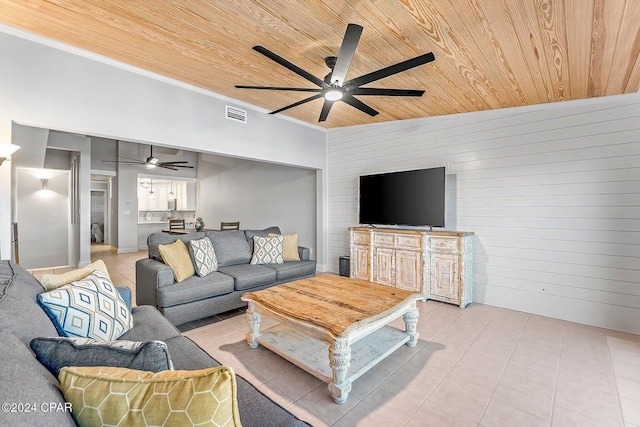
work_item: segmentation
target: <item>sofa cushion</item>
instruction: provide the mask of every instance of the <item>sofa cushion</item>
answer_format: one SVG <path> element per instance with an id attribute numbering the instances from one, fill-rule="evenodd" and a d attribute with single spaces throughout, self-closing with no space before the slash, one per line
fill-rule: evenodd
<path id="1" fill-rule="evenodd" d="M 201 277 L 194 275 L 182 282 L 171 285 L 165 286 L 157 290 L 157 299 L 159 307 L 169 307 L 208 298 L 233 292 L 234 288 L 234 280 L 233 278 L 219 272 L 212 272 L 205 277 Z"/>
<path id="2" fill-rule="evenodd" d="M 210 231 L 205 234 L 212 241 L 218 262 L 218 267 L 242 264 L 248 264 L 251 259 L 251 249 L 245 237 L 244 231 Z"/>
<path id="3" fill-rule="evenodd" d="M 264 229 L 259 230 L 255 229 L 249 230 L 249 229 L 244 231 L 246 239 L 249 244 L 252 251 L 253 251 L 254 237 L 255 236 L 267 237 L 270 234 L 280 235 L 281 233 L 280 228 L 276 226 L 272 226 Z"/>
<path id="4" fill-rule="evenodd" d="M 196 274 L 201 277 L 204 277 L 210 273 L 216 271 L 218 267 L 218 263 L 214 248 L 209 238 L 205 236 L 203 239 L 195 239 L 190 242 L 190 247 L 189 247 L 193 262 Z"/>
<path id="5" fill-rule="evenodd" d="M 67 401 L 73 404 L 73 415 L 81 426 L 122 425 L 168 425 L 185 426 L 197 425 L 240 426 L 235 375 L 231 368 L 223 366 L 193 371 L 166 371 L 154 373 L 123 368 L 101 367 L 64 367 L 60 374 L 61 388 Z"/>
<path id="6" fill-rule="evenodd" d="M 178 240 L 180 240 L 187 245 L 189 245 L 190 241 L 194 239 L 200 239 L 205 236 L 203 232 L 197 232 L 186 234 L 177 235 L 161 232 L 150 234 L 147 238 L 147 242 L 149 254 L 149 258 L 151 258 L 162 262 L 162 258 L 158 249 L 159 245 L 168 244 L 172 243 Z"/>
<path id="7" fill-rule="evenodd" d="M 29 410 L 15 411 L 0 411 L 0 426 L 76 426 L 69 407 L 65 407 L 65 402 L 62 395 L 58 389 L 58 383 L 55 377 L 43 366 L 38 362 L 29 349 L 15 336 L 8 331 L 0 328 L 0 341 L 1 345 L 0 358 L 0 401 L 4 404 L 15 404 L 24 409 L 27 405 Z M 50 406 L 62 409 L 56 410 L 48 410 Z M 42 404 L 46 404 L 44 411 Z"/>
<path id="8" fill-rule="evenodd" d="M 130 311 L 120 294 L 110 280 L 96 269 L 92 274 L 83 279 L 47 292 L 38 295 L 38 301 L 52 321 L 61 336 L 73 336 L 91 338 L 103 341 L 111 341 L 117 339 L 125 332 L 133 327 L 133 320 Z"/>
<path id="9" fill-rule="evenodd" d="M 145 341 L 151 339 L 158 340 L 166 342 L 170 339 L 181 335 L 180 331 L 172 324 L 166 320 L 159 310 L 153 306 L 147 305 L 133 307 L 131 311 L 134 319 L 134 327 L 118 339 L 122 340 L 139 341 Z"/>
<path id="10" fill-rule="evenodd" d="M 103 260 L 97 260 L 82 268 L 69 271 L 62 274 L 44 274 L 38 279 L 45 290 L 51 290 L 84 278 L 90 274 L 95 270 L 99 270 L 108 278 L 110 278 L 107 268 Z"/>
<path id="11" fill-rule="evenodd" d="M 57 336 L 58 334 L 52 322 L 36 301 L 38 294 L 44 290 L 38 281 L 22 267 L 12 261 L 2 260 L 0 264 L 0 328 L 12 333 L 28 347 L 31 340 L 39 336 Z"/>
<path id="12" fill-rule="evenodd" d="M 264 266 L 273 269 L 276 273 L 276 279 L 278 282 L 296 279 L 295 278 L 313 275 L 316 271 L 316 262 L 311 260 L 307 260 L 305 261 L 288 261 L 281 264 L 271 264 Z"/>
<path id="13" fill-rule="evenodd" d="M 283 235 L 283 261 L 299 261 L 300 259 L 298 248 L 298 234 L 294 233 L 295 234 L 289 234 Z M 277 236 L 277 234 L 269 233 L 267 237 L 273 237 Z"/>
<path id="14" fill-rule="evenodd" d="M 254 236 L 254 249 L 250 264 L 283 264 L 283 236 L 278 235 L 274 237 L 270 237 Z"/>
<path id="15" fill-rule="evenodd" d="M 186 245 L 181 240 L 177 240 L 171 244 L 159 245 L 158 248 L 164 263 L 172 268 L 174 272 L 175 281 L 180 282 L 194 275 L 195 273 L 194 265 Z"/>
<path id="16" fill-rule="evenodd" d="M 250 289 L 257 286 L 275 283 L 276 279 L 276 272 L 272 269 L 261 265 L 244 264 L 240 265 L 236 265 L 223 267 L 219 267 L 219 271 L 229 276 L 233 277 L 235 290 L 243 290 Z"/>

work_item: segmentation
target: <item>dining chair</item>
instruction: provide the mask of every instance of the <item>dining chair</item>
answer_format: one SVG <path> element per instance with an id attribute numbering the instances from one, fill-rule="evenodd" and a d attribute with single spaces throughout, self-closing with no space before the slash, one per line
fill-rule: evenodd
<path id="1" fill-rule="evenodd" d="M 185 220 L 183 219 L 170 219 L 169 222 L 169 230 L 181 229 L 185 229 Z"/>
<path id="2" fill-rule="evenodd" d="M 239 221 L 235 222 L 226 222 L 222 221 L 220 226 L 220 230 L 224 231 L 229 230 L 239 230 L 240 228 L 240 223 Z"/>

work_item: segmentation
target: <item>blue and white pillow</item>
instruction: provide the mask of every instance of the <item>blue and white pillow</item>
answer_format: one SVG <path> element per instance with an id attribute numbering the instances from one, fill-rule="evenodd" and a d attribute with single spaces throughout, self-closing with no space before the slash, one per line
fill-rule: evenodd
<path id="1" fill-rule="evenodd" d="M 201 239 L 192 240 L 190 243 L 191 253 L 196 274 L 202 278 L 212 272 L 216 271 L 218 267 L 218 263 L 213 244 L 207 236 Z"/>
<path id="2" fill-rule="evenodd" d="M 100 270 L 95 270 L 92 274 L 80 280 L 53 290 L 38 295 L 37 301 L 51 319 L 58 332 L 61 336 L 90 338 L 100 341 L 114 341 L 133 327 L 133 319 L 130 311 L 122 297 L 108 278 Z"/>

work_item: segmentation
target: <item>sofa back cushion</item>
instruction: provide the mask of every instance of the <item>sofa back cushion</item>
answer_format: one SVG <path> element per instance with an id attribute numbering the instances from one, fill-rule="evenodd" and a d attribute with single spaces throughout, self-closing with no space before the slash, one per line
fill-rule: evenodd
<path id="1" fill-rule="evenodd" d="M 55 377 L 43 366 L 36 359 L 26 345 L 8 331 L 4 330 L 4 323 L 0 332 L 0 345 L 2 349 L 0 353 L 0 401 L 7 406 L 8 411 L 0 411 L 0 426 L 34 426 L 38 425 L 59 426 L 76 426 L 69 405 L 65 406 L 64 398 L 58 389 L 58 383 Z"/>
<path id="2" fill-rule="evenodd" d="M 280 228 L 276 226 L 272 226 L 261 230 L 245 230 L 245 236 L 250 247 L 253 255 L 254 245 L 254 236 L 266 237 L 270 234 L 274 234 L 279 235 L 281 234 Z"/>
<path id="3" fill-rule="evenodd" d="M 38 281 L 22 267 L 12 261 L 2 260 L 0 264 L 0 329 L 10 331 L 27 346 L 33 338 L 40 336 L 58 336 L 55 327 L 47 315 L 36 302 L 37 296 L 44 290 Z"/>
<path id="4" fill-rule="evenodd" d="M 173 235 L 168 233 L 160 232 L 158 233 L 153 233 L 148 236 L 147 240 L 149 255 L 150 258 L 163 262 L 162 258 L 158 248 L 161 245 L 171 244 L 180 239 L 188 248 L 192 239 L 201 239 L 205 236 L 203 232 L 197 232 L 181 235 Z"/>
<path id="5" fill-rule="evenodd" d="M 241 264 L 249 264 L 252 254 L 251 248 L 246 239 L 244 231 L 208 231 L 206 234 L 213 244 L 219 267 Z"/>

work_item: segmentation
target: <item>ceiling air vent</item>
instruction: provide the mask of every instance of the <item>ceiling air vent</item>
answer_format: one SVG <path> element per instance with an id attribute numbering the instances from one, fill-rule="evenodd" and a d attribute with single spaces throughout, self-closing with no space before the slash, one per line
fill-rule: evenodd
<path id="1" fill-rule="evenodd" d="M 226 118 L 232 120 L 244 123 L 247 123 L 247 112 L 227 105 L 226 108 Z"/>

